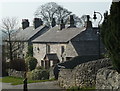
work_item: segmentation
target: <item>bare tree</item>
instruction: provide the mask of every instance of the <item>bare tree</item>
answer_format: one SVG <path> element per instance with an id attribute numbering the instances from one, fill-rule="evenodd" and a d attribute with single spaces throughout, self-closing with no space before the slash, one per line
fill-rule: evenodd
<path id="1" fill-rule="evenodd" d="M 84 26 L 84 20 L 83 22 L 82 18 L 78 17 L 76 14 L 72 14 L 74 18 L 74 23 L 76 27 L 80 27 Z M 69 27 L 70 21 L 70 17 L 67 17 L 66 21 L 65 19 L 65 24 L 68 24 Z"/>
<path id="2" fill-rule="evenodd" d="M 60 6 L 57 8 L 56 14 L 55 12 L 56 16 L 58 25 L 59 23 L 60 25 L 60 22 L 63 18 L 64 22 L 65 22 L 69 16 L 72 12 L 71 12 L 64 8 Z"/>
<path id="3" fill-rule="evenodd" d="M 61 23 L 59 22 L 61 19 L 65 19 L 66 17 L 72 13 L 72 12 L 69 11 L 61 6 L 54 2 L 51 2 L 47 3 L 43 5 L 40 6 L 35 12 L 35 17 L 40 17 L 45 21 L 47 25 L 51 26 L 52 24 L 51 23 L 53 18 L 54 18 L 58 19 L 56 21 L 59 23 L 57 24 Z"/>
<path id="4" fill-rule="evenodd" d="M 84 26 L 87 20 L 87 15 L 82 15 L 81 19 L 83 24 Z M 91 20 L 91 17 L 90 18 Z"/>
<path id="5" fill-rule="evenodd" d="M 4 18 L 2 20 L 2 27 L 1 25 L 2 30 L 7 36 L 5 41 L 7 42 L 9 47 L 8 50 L 9 54 L 8 52 L 10 59 L 11 62 L 13 59 L 13 47 L 14 43 L 10 40 L 12 40 L 12 36 L 15 32 L 15 28 L 16 30 L 18 26 L 16 25 L 18 25 L 18 21 L 17 18 L 13 17 L 12 18 L 8 17 Z"/>
<path id="6" fill-rule="evenodd" d="M 79 18 L 77 15 L 73 14 L 74 16 L 75 25 L 78 27 L 80 27 L 84 26 L 84 24 L 82 18 Z"/>
<path id="7" fill-rule="evenodd" d="M 79 27 L 85 26 L 87 21 L 87 15 L 83 15 L 80 17 L 79 17 L 74 14 L 72 15 L 74 15 L 75 25 Z M 91 20 L 91 17 L 90 18 Z"/>

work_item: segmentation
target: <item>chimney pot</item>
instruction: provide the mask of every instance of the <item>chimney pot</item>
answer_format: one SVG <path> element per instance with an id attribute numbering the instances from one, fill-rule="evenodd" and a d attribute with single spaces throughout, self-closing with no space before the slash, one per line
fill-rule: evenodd
<path id="1" fill-rule="evenodd" d="M 89 19 L 91 18 L 89 17 L 91 16 L 87 15 L 87 21 L 91 21 Z"/>
<path id="2" fill-rule="evenodd" d="M 42 22 L 41 18 L 34 18 L 33 24 L 34 22 L 34 27 L 35 29 L 42 25 L 43 25 L 43 20 Z"/>
<path id="3" fill-rule="evenodd" d="M 52 20 L 52 27 L 56 26 L 56 22 L 54 17 Z"/>
<path id="4" fill-rule="evenodd" d="M 29 27 L 29 23 L 28 19 L 22 19 L 22 29 L 24 29 L 28 27 Z"/>
<path id="5" fill-rule="evenodd" d="M 69 28 L 74 27 L 76 27 L 74 23 L 74 19 L 73 15 L 70 15 L 70 24 Z"/>
<path id="6" fill-rule="evenodd" d="M 92 22 L 90 20 L 90 16 L 88 14 L 87 17 L 86 28 L 92 28 Z"/>
<path id="7" fill-rule="evenodd" d="M 64 27 L 65 29 L 65 25 L 62 18 L 60 26 L 60 30 L 62 30 Z"/>

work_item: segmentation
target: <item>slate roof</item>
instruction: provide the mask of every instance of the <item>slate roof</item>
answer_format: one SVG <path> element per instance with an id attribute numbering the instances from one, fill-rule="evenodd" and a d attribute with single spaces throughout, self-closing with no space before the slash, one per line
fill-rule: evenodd
<path id="1" fill-rule="evenodd" d="M 85 27 L 79 28 L 67 28 L 60 30 L 58 26 L 56 26 L 50 29 L 45 33 L 42 35 L 38 37 L 34 40 L 31 42 L 38 43 L 44 42 L 42 43 L 48 42 L 46 43 L 55 42 L 59 43 L 63 42 L 61 43 L 66 42 L 67 42 L 76 36 L 83 31 L 85 31 L 86 28 Z"/>
<path id="2" fill-rule="evenodd" d="M 46 54 L 44 59 L 48 58 L 46 59 L 50 60 L 58 60 L 58 57 L 56 53 L 52 53 L 50 54 Z"/>
<path id="3" fill-rule="evenodd" d="M 12 41 L 27 41 L 36 34 L 40 31 L 43 31 L 41 30 L 45 27 L 47 27 L 43 25 L 35 29 L 33 28 L 35 27 L 31 26 L 23 30 L 24 29 L 19 29 L 17 33 L 16 32 L 15 36 L 13 36 Z"/>

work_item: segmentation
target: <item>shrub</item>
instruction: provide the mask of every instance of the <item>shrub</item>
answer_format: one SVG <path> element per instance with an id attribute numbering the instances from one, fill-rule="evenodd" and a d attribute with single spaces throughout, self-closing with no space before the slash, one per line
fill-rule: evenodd
<path id="1" fill-rule="evenodd" d="M 14 69 L 18 71 L 25 71 L 26 70 L 26 66 L 25 61 L 24 59 L 14 59 L 12 62 L 11 60 L 9 64 L 8 64 L 10 69 Z"/>
<path id="2" fill-rule="evenodd" d="M 26 61 L 26 64 L 29 71 L 31 71 L 35 69 L 37 64 L 37 59 L 33 57 L 29 56 L 30 57 L 27 57 L 25 61 Z"/>
<path id="3" fill-rule="evenodd" d="M 27 75 L 26 73 L 28 80 L 32 80 L 32 71 L 28 71 L 30 72 L 27 72 Z"/>
<path id="4" fill-rule="evenodd" d="M 49 71 L 48 71 L 44 69 L 44 70 L 39 69 L 35 69 L 32 71 L 27 73 L 27 75 L 28 79 L 33 80 L 42 80 L 49 79 Z"/>
<path id="5" fill-rule="evenodd" d="M 41 66 L 37 66 L 36 69 L 41 69 L 41 70 L 45 68 Z"/>
<path id="6" fill-rule="evenodd" d="M 28 47 L 28 51 L 26 57 L 26 58 L 30 56 L 33 57 L 33 46 L 31 45 L 29 46 Z"/>
<path id="7" fill-rule="evenodd" d="M 105 18 L 104 21 L 102 25 L 101 34 L 102 40 L 105 46 L 109 53 L 109 57 L 110 57 L 113 63 L 114 68 L 120 73 L 120 2 L 112 2 L 112 4 L 110 10 L 110 14 L 109 16 L 107 11 L 104 15 Z"/>
<path id="8" fill-rule="evenodd" d="M 8 65 L 7 67 L 8 64 L 9 63 L 4 61 L 6 60 L 2 61 L 2 76 L 7 76 L 8 75 L 7 73 Z"/>

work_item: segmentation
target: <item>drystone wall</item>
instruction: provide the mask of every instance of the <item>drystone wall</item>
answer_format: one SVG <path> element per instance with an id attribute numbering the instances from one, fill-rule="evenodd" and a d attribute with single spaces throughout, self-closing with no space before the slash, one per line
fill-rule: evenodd
<path id="1" fill-rule="evenodd" d="M 111 89 L 111 91 L 115 91 L 113 90 L 118 91 L 120 91 L 120 74 L 115 70 L 111 68 L 113 67 L 108 67 L 110 68 L 103 68 L 99 70 L 98 71 L 96 78 L 96 89 Z"/>
<path id="2" fill-rule="evenodd" d="M 9 69 L 8 72 L 9 77 L 10 76 L 19 77 L 24 77 L 24 73 L 26 72 L 22 71 L 17 71 L 13 69 Z"/>
<path id="3" fill-rule="evenodd" d="M 97 72 L 98 70 L 104 67 L 108 67 L 111 66 L 111 62 L 110 60 L 106 58 L 107 59 L 101 59 L 97 60 L 84 63 L 81 64 L 77 66 L 73 69 L 61 69 L 59 73 L 58 81 L 60 86 L 65 88 L 69 88 L 75 86 L 77 86 L 81 88 L 82 87 L 91 87 L 95 86 L 96 82 L 96 78 Z"/>
<path id="4" fill-rule="evenodd" d="M 54 67 L 51 67 L 49 70 L 49 79 L 53 79 L 54 77 L 54 72 L 53 74 Z"/>

